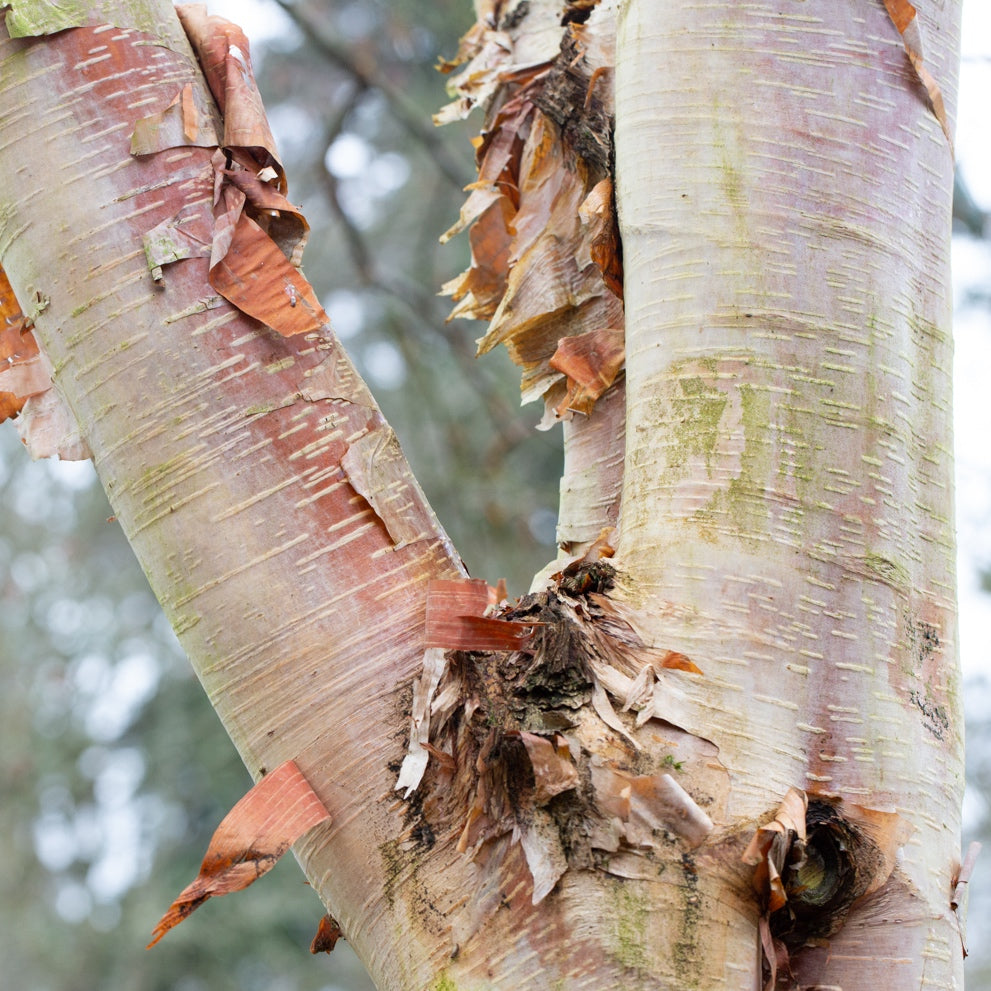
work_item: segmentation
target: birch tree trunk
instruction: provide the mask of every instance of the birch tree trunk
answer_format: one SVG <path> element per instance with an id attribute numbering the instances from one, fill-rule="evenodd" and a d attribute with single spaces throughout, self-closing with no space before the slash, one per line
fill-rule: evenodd
<path id="1" fill-rule="evenodd" d="M 962 729 L 955 650 L 948 232 L 952 190 L 952 152 L 882 3 L 728 5 L 628 5 L 621 20 L 617 74 L 617 172 L 626 272 L 629 417 L 619 557 L 623 597 L 636 611 L 646 638 L 698 658 L 706 678 L 665 684 L 658 714 L 715 743 L 732 782 L 722 813 L 730 824 L 765 814 L 776 795 L 795 785 L 839 812 L 854 806 L 897 815 L 905 825 L 894 871 L 880 891 L 858 902 L 828 948 L 807 949 L 792 961 L 800 986 L 959 987 L 961 954 L 947 899 L 958 851 Z M 753 945 L 749 920 L 705 913 L 697 935 L 712 971 L 699 987 L 744 986 L 730 973 Z M 957 4 L 919 4 L 926 61 L 952 111 L 956 86 Z M 703 880 L 717 903 L 719 882 L 704 872 Z"/>
<path id="2" fill-rule="evenodd" d="M 962 733 L 955 652 L 948 272 L 952 153 L 899 31 L 881 0 L 732 4 L 568 3 L 563 29 L 557 4 L 480 4 L 476 56 L 506 63 L 480 102 L 521 129 L 505 135 L 532 176 L 549 148 L 574 152 L 564 198 L 586 219 L 532 242 L 530 283 L 504 237 L 524 238 L 527 188 L 490 231 L 510 268 L 487 304 L 479 276 L 455 291 L 489 312 L 525 367 L 524 386 L 563 416 L 587 398 L 551 356 L 559 339 L 619 329 L 621 291 L 589 246 L 593 193 L 612 166 L 528 87 L 546 70 L 577 74 L 579 122 L 610 117 L 615 42 L 615 179 L 625 267 L 626 374 L 569 422 L 562 557 L 550 582 L 499 616 L 532 630 L 525 647 L 494 651 L 425 637 L 429 581 L 463 577 L 461 564 L 411 476 L 390 430 L 326 324 L 288 337 L 269 329 L 297 305 L 295 281 L 274 288 L 282 307 L 259 323 L 212 289 L 209 250 L 149 272 L 147 233 L 215 204 L 220 121 L 169 3 L 96 3 L 70 23 L 38 24 L 46 4 L 14 3 L 27 37 L 1 40 L 0 100 L 4 113 L 0 258 L 89 448 L 118 517 L 226 728 L 256 778 L 292 757 L 333 817 L 294 847 L 307 876 L 382 989 L 597 988 L 962 988 L 962 944 L 950 902 L 958 855 Z M 927 66 L 953 116 L 959 5 L 951 1 L 918 8 Z M 201 124 L 146 154 L 131 154 L 134 123 L 174 102 Z M 427 769 L 409 771 L 411 709 L 420 706 Z M 500 165 L 488 192 L 512 186 Z"/>

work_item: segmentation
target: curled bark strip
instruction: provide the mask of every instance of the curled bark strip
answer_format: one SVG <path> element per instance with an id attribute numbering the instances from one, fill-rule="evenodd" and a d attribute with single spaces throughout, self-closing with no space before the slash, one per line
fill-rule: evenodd
<path id="1" fill-rule="evenodd" d="M 41 349 L 31 329 L 33 319 L 25 316 L 4 271 L 0 267 L 0 422 L 13 417 L 15 426 L 31 457 L 37 459 L 56 456 L 64 460 L 86 460 L 92 455 L 82 436 L 75 418 L 59 392 L 53 387 L 51 364 Z M 41 312 L 48 303 L 43 297 L 35 300 L 35 313 Z"/>
<path id="2" fill-rule="evenodd" d="M 567 376 L 568 393 L 555 410 L 562 417 L 566 411 L 589 413 L 597 400 L 613 384 L 625 360 L 624 330 L 616 329 L 607 328 L 560 339 L 558 346 L 549 361 L 551 367 Z"/>
<path id="3" fill-rule="evenodd" d="M 516 650 L 525 645 L 532 636 L 534 626 L 484 615 L 490 604 L 490 589 L 482 579 L 431 580 L 428 586 L 426 640 L 427 647 L 441 647 L 451 650 Z"/>
<path id="4" fill-rule="evenodd" d="M 952 891 L 950 903 L 951 909 L 957 916 L 962 952 L 964 959 L 969 955 L 966 942 L 966 916 L 967 888 L 981 848 L 981 844 L 975 841 L 970 844 L 963 862 L 956 872 L 952 882 Z"/>
<path id="5" fill-rule="evenodd" d="M 218 147 L 221 143 L 217 128 L 219 123 L 215 108 L 209 104 L 209 98 L 203 90 L 187 82 L 164 110 L 136 121 L 131 137 L 131 154 L 137 156 L 148 155 L 160 151 L 181 146 Z"/>
<path id="6" fill-rule="evenodd" d="M 301 211 L 286 199 L 287 182 L 253 75 L 248 42 L 240 28 L 225 19 L 207 14 L 203 4 L 186 4 L 177 8 L 180 20 L 201 65 L 220 115 L 201 86 L 187 82 L 163 110 L 136 121 L 131 138 L 131 154 L 143 157 L 181 146 L 217 147 L 212 159 L 212 174 L 173 177 L 171 192 L 177 201 L 177 212 L 143 237 L 150 272 L 158 285 L 164 286 L 163 266 L 191 257 L 210 256 L 209 284 L 234 306 L 285 336 L 329 332 L 329 319 L 299 267 L 309 228 Z"/>
<path id="7" fill-rule="evenodd" d="M 329 953 L 333 951 L 338 940 L 345 937 L 339 923 L 330 914 L 325 914 L 320 920 L 317 931 L 310 945 L 311 955 L 323 952 Z"/>
<path id="8" fill-rule="evenodd" d="M 250 59 L 250 45 L 241 28 L 221 17 L 208 14 L 206 4 L 181 4 L 176 10 L 188 39 L 193 47 L 224 120 L 222 146 L 230 148 L 245 148 L 261 159 L 261 166 L 273 166 L 279 174 L 278 189 L 285 193 L 284 171 L 275 149 L 276 145 L 267 121 L 262 100 L 255 81 Z"/>
<path id="9" fill-rule="evenodd" d="M 430 736 L 430 708 L 442 677 L 447 673 L 448 663 L 444 648 L 428 647 L 424 653 L 423 667 L 420 677 L 414 682 L 411 721 L 410 742 L 394 789 L 404 791 L 404 796 L 408 798 L 419 786 L 428 763 L 430 753 L 426 746 Z"/>
<path id="10" fill-rule="evenodd" d="M 294 842 L 315 826 L 330 819 L 330 814 L 301 773 L 294 761 L 288 760 L 264 777 L 233 807 L 214 833 L 196 879 L 182 891 L 155 927 L 148 949 L 211 897 L 241 890 L 269 871 Z"/>
<path id="11" fill-rule="evenodd" d="M 49 369 L 42 367 L 37 343 L 4 271 L 0 267 L 0 422 L 18 414 L 28 396 L 37 394 L 50 386 Z"/>
<path id="12" fill-rule="evenodd" d="M 694 849 L 701 845 L 714 828 L 713 822 L 688 793 L 667 773 L 644 775 L 634 775 L 619 768 L 593 762 L 591 773 L 593 786 L 601 808 L 608 810 L 622 824 L 618 831 L 630 845 L 643 848 L 650 847 L 655 830 L 669 830 L 684 839 L 688 849 Z"/>
<path id="13" fill-rule="evenodd" d="M 924 65 L 922 36 L 915 7 L 907 0 L 884 0 L 885 6 L 892 21 L 902 37 L 906 52 L 919 80 L 922 84 L 927 94 L 930 106 L 953 152 L 953 140 L 940 87 Z"/>
<path id="14" fill-rule="evenodd" d="M 408 797 L 419 786 L 431 754 L 448 766 L 452 760 L 447 750 L 430 743 L 431 716 L 437 717 L 441 698 L 434 702 L 440 682 L 449 672 L 448 650 L 489 651 L 515 651 L 526 645 L 533 635 L 534 624 L 520 623 L 483 615 L 500 595 L 505 596 L 504 583 L 491 590 L 482 579 L 434 579 L 429 582 L 426 609 L 425 649 L 422 673 L 414 683 L 409 746 L 395 787 Z M 443 699 L 443 710 L 448 711 L 457 693 L 449 692 Z"/>
<path id="15" fill-rule="evenodd" d="M 951 907 L 955 912 L 965 900 L 964 888 L 969 882 L 982 847 L 979 842 L 974 841 L 969 845 L 967 853 L 962 864 L 956 873 L 952 883 L 953 891 L 951 897 Z"/>
<path id="16" fill-rule="evenodd" d="M 87 22 L 87 5 L 79 0 L 57 3 L 27 3 L 14 1 L 4 5 L 12 8 L 6 15 L 6 27 L 11 38 L 30 37 L 52 34 L 88 23 Z"/>
<path id="17" fill-rule="evenodd" d="M 565 738 L 557 733 L 552 739 L 532 733 L 522 731 L 518 734 L 527 751 L 534 774 L 536 791 L 535 800 L 538 805 L 543 805 L 556 795 L 579 786 L 579 775 Z"/>
<path id="18" fill-rule="evenodd" d="M 93 455 L 81 433 L 75 417 L 56 388 L 51 387 L 26 399 L 18 417 L 14 422 L 22 441 L 33 459 L 57 457 L 63 460 L 87 460 Z"/>

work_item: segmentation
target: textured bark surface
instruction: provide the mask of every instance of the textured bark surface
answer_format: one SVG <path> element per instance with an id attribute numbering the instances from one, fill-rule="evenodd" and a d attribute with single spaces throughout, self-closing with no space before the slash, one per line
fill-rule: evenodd
<path id="1" fill-rule="evenodd" d="M 883 3 L 823 0 L 781 5 L 567 3 L 530 3 L 481 2 L 472 50 L 486 70 L 467 79 L 502 130 L 486 139 L 508 156 L 473 192 L 463 220 L 481 223 L 461 301 L 497 321 L 484 346 L 507 340 L 523 364 L 525 389 L 569 421 L 561 530 L 562 555 L 585 553 L 501 616 L 532 629 L 529 641 L 511 650 L 444 649 L 425 632 L 429 580 L 460 577 L 461 565 L 409 474 L 392 434 L 328 328 L 285 338 L 231 307 L 209 287 L 207 257 L 193 256 L 152 273 L 143 241 L 150 230 L 214 196 L 215 147 L 178 146 L 135 157 L 130 140 L 138 118 L 209 99 L 170 6 L 95 5 L 83 24 L 48 37 L 1 41 L 0 100 L 4 115 L 0 259 L 21 302 L 38 299 L 35 329 L 129 538 L 227 729 L 256 777 L 292 757 L 333 817 L 295 847 L 310 880 L 382 989 L 753 989 L 769 981 L 764 956 L 787 946 L 778 988 L 961 988 L 961 948 L 950 907 L 962 774 L 954 640 L 947 263 L 952 166 L 948 145 Z M 625 270 L 626 376 L 588 405 L 598 383 L 569 363 L 613 339 L 621 309 L 614 265 L 602 264 L 594 191 L 611 158 L 600 127 L 583 137 L 567 106 L 598 112 L 611 103 L 613 31 L 617 13 L 616 163 Z M 927 64 L 954 113 L 957 4 L 922 11 Z M 420 785 L 394 791 L 414 712 L 431 755 Z M 23 23 L 44 5 L 16 4 Z"/>
<path id="2" fill-rule="evenodd" d="M 618 559 L 623 599 L 634 608 L 644 638 L 693 656 L 707 677 L 691 682 L 667 673 L 656 713 L 712 740 L 734 781 L 726 813 L 730 822 L 765 814 L 790 786 L 902 817 L 912 827 L 889 884 L 856 908 L 829 948 L 799 955 L 799 986 L 961 987 L 961 952 L 947 897 L 958 849 L 962 732 L 956 652 L 951 436 L 949 241 L 952 169 L 950 149 L 883 4 L 826 3 L 627 5 L 621 18 L 617 88 L 618 191 L 626 274 L 629 417 Z M 953 116 L 956 86 L 957 4 L 919 4 L 927 62 Z M 700 986 L 739 988 L 738 977 L 715 966 Z M 751 935 L 741 919 L 734 956 L 744 952 Z"/>

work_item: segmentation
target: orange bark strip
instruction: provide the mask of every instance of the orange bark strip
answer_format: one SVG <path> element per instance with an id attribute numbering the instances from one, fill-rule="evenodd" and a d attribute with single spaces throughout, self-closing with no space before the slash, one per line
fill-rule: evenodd
<path id="1" fill-rule="evenodd" d="M 300 211 L 286 199 L 286 179 L 251 68 L 249 44 L 241 28 L 223 18 L 207 14 L 204 4 L 186 4 L 176 8 L 183 27 L 195 51 L 223 118 L 222 135 L 213 135 L 209 114 L 197 107 L 192 89 L 187 86 L 164 113 L 137 122 L 131 152 L 142 155 L 174 143 L 201 144 L 211 139 L 225 150 L 214 155 L 216 178 L 210 252 L 206 252 L 201 231 L 179 227 L 190 219 L 180 214 L 148 235 L 145 242 L 151 268 L 202 253 L 211 254 L 210 285 L 233 305 L 286 337 L 328 329 L 329 320 L 307 280 L 298 269 L 309 228 Z"/>
<path id="2" fill-rule="evenodd" d="M 7 317 L 3 306 L 2 289 L 0 287 L 0 317 L 3 321 L 3 326 L 0 326 L 0 360 L 8 364 L 25 361 L 29 359 L 38 353 L 38 347 L 32 333 L 24 327 L 23 318 L 15 303 L 15 307 L 18 311 L 16 317 Z M 3 278 L 2 269 L 0 269 L 0 278 Z"/>
<path id="3" fill-rule="evenodd" d="M 533 637 L 533 625 L 509 621 L 494 617 L 460 616 L 456 618 L 460 628 L 459 642 L 454 649 L 481 651 L 516 650 L 527 645 Z"/>
<path id="4" fill-rule="evenodd" d="M 27 398 L 19 396 L 12 392 L 0 391 L 0 423 L 17 415 L 21 410 Z"/>
<path id="5" fill-rule="evenodd" d="M 209 204 L 201 201 L 200 188 L 183 187 L 189 199 L 174 215 L 144 235 L 144 246 L 154 279 L 161 283 L 163 265 L 206 254 L 211 258 L 209 281 L 214 290 L 239 309 L 286 337 L 326 330 L 330 323 L 312 288 L 298 269 L 309 228 L 300 211 L 286 199 L 286 181 L 251 68 L 248 43 L 240 28 L 224 19 L 207 14 L 204 5 L 192 4 L 177 8 L 183 26 L 201 64 L 224 120 L 215 123 L 215 109 L 208 105 L 209 97 L 186 84 L 165 110 L 136 121 L 131 141 L 131 153 L 140 157 L 182 145 L 218 147 L 212 161 L 214 173 L 212 217 Z"/>
<path id="6" fill-rule="evenodd" d="M 459 634 L 461 630 L 459 619 L 461 615 L 482 615 L 488 604 L 487 584 L 483 579 L 445 580 L 430 580 L 428 587 L 426 617 L 426 646 L 431 647 L 450 647 L 449 639 Z"/>
<path id="7" fill-rule="evenodd" d="M 954 146 L 941 90 L 935 80 L 923 64 L 923 52 L 922 37 L 915 7 L 907 0 L 884 0 L 885 6 L 892 21 L 902 37 L 906 52 L 913 67 L 929 98 L 931 108 L 945 135 L 952 151 Z"/>
<path id="8" fill-rule="evenodd" d="M 38 349 L 33 337 L 24 325 L 24 315 L 4 270 L 0 266 L 0 360 L 15 358 L 25 359 L 37 353 Z"/>
<path id="9" fill-rule="evenodd" d="M 805 837 L 805 823 L 808 800 L 805 793 L 793 787 L 789 789 L 778 810 L 774 820 L 758 829 L 741 858 L 746 865 L 759 866 L 768 854 L 775 839 L 781 836 L 786 836 L 790 833 L 804 841 Z"/>
<path id="10" fill-rule="evenodd" d="M 618 228 L 615 213 L 612 180 L 606 177 L 594 186 L 579 209 L 585 234 L 589 239 L 589 252 L 592 260 L 600 270 L 605 284 L 619 299 L 623 299 L 622 266 Z"/>
<path id="11" fill-rule="evenodd" d="M 250 45 L 241 28 L 221 17 L 207 14 L 206 4 L 183 4 L 176 7 L 182 26 L 196 53 L 211 90 L 224 117 L 223 147 L 247 148 L 263 159 L 262 164 L 274 166 L 279 174 L 278 188 L 285 193 L 284 171 L 275 150 L 276 146 L 266 116 L 250 63 Z"/>
<path id="12" fill-rule="evenodd" d="M 210 272 L 210 284 L 233 305 L 286 337 L 328 329 L 330 322 L 308 281 L 257 223 L 243 213 L 237 222 L 230 248 L 225 256 Z"/>
<path id="13" fill-rule="evenodd" d="M 428 587 L 425 637 L 427 647 L 481 651 L 516 650 L 526 645 L 532 635 L 533 625 L 484 616 L 489 600 L 488 585 L 481 579 L 460 580 L 431 580 Z"/>
<path id="14" fill-rule="evenodd" d="M 38 344 L 30 330 L 26 326 L 23 313 L 5 272 L 0 267 L 0 374 L 7 372 L 6 377 L 0 379 L 0 423 L 18 414 L 27 397 L 40 391 L 27 385 L 28 379 L 33 379 L 29 369 L 17 367 L 23 365 L 40 366 L 38 355 Z M 41 392 L 50 384 L 46 370 Z"/>
<path id="15" fill-rule="evenodd" d="M 191 84 L 186 84 L 183 88 L 181 95 L 181 112 L 183 124 L 183 135 L 189 143 L 196 143 L 199 131 L 199 115 L 194 101 L 192 88 Z"/>
<path id="16" fill-rule="evenodd" d="M 36 340 L 28 327 L 23 313 L 5 273 L 0 266 L 0 422 L 18 415 L 28 397 L 46 391 L 51 385 L 49 367 L 41 358 Z"/>
<path id="17" fill-rule="evenodd" d="M 561 338 L 556 350 L 549 360 L 550 366 L 568 377 L 568 390 L 565 398 L 557 408 L 558 416 L 566 410 L 588 414 L 595 402 L 614 382 L 625 360 L 625 331 L 621 328 L 594 330 L 577 336 Z"/>
<path id="18" fill-rule="evenodd" d="M 885 0 L 885 5 L 892 20 L 900 34 L 903 34 L 908 26 L 916 16 L 916 8 L 907 0 Z"/>
<path id="19" fill-rule="evenodd" d="M 752 883 L 766 907 L 759 920 L 762 950 L 770 973 L 770 979 L 765 986 L 766 991 L 771 991 L 776 985 L 777 968 L 787 963 L 787 949 L 770 933 L 769 916 L 783 907 L 789 901 L 780 873 L 795 840 L 804 842 L 806 838 L 806 816 L 809 799 L 804 791 L 791 787 L 778 809 L 774 820 L 759 828 L 752 838 L 741 858 L 744 863 L 755 867 Z"/>
<path id="20" fill-rule="evenodd" d="M 31 458 L 43 458 L 55 455 L 64 460 L 82 460 L 90 457 L 89 449 L 81 437 L 74 418 L 57 392 L 52 388 L 51 365 L 41 351 L 2 268 L 0 268 L 0 422 L 18 417 L 16 426 Z"/>
<path id="21" fill-rule="evenodd" d="M 319 923 L 317 932 L 312 941 L 310 947 L 311 954 L 316 954 L 322 952 L 330 953 L 334 950 L 337 941 L 343 937 L 343 933 L 338 922 L 328 914 L 322 917 Z"/>
<path id="22" fill-rule="evenodd" d="M 155 927 L 149 949 L 211 896 L 226 894 L 243 889 L 272 868 L 293 843 L 312 828 L 331 819 L 329 813 L 293 761 L 289 759 L 257 783 L 233 808 L 219 825 L 212 838 L 196 879 L 182 891 Z"/>
<path id="23" fill-rule="evenodd" d="M 692 660 L 682 653 L 668 650 L 664 655 L 660 663 L 660 668 L 680 670 L 698 674 L 703 674 L 700 668 L 691 661 Z"/>

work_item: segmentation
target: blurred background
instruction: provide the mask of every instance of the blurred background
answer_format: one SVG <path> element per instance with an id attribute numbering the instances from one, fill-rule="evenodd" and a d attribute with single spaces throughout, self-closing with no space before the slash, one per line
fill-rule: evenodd
<path id="1" fill-rule="evenodd" d="M 291 857 L 237 897 L 212 901 L 149 954 L 143 949 L 154 923 L 196 871 L 215 825 L 252 783 L 195 679 L 130 552 L 89 463 L 30 462 L 10 425 L 0 428 L 0 937 L 3 987 L 18 991 L 364 991 L 373 987 L 345 943 L 317 958 L 307 951 L 323 909 Z M 444 323 L 449 305 L 434 292 L 468 262 L 465 237 L 440 249 L 437 238 L 458 216 L 464 185 L 473 179 L 470 137 L 480 120 L 434 130 L 429 115 L 445 101 L 444 78 L 433 69 L 439 55 L 450 57 L 473 19 L 469 0 L 211 0 L 208 8 L 242 24 L 251 40 L 254 65 L 290 182 L 290 198 L 302 206 L 313 229 L 304 264 L 337 329 L 397 432 L 418 477 L 472 573 L 491 582 L 506 576 L 512 595 L 526 591 L 531 575 L 553 556 L 561 436 L 536 432 L 537 408 L 518 409 L 518 374 L 500 349 L 476 362 L 477 323 Z M 991 834 L 991 534 L 991 451 L 987 391 L 991 375 L 991 140 L 986 118 L 991 88 L 991 12 L 978 0 L 966 0 L 954 244 L 957 353 L 956 415 L 962 645 L 968 724 L 967 841 Z M 971 884 L 968 989 L 991 988 L 991 875 L 991 848 Z"/>

